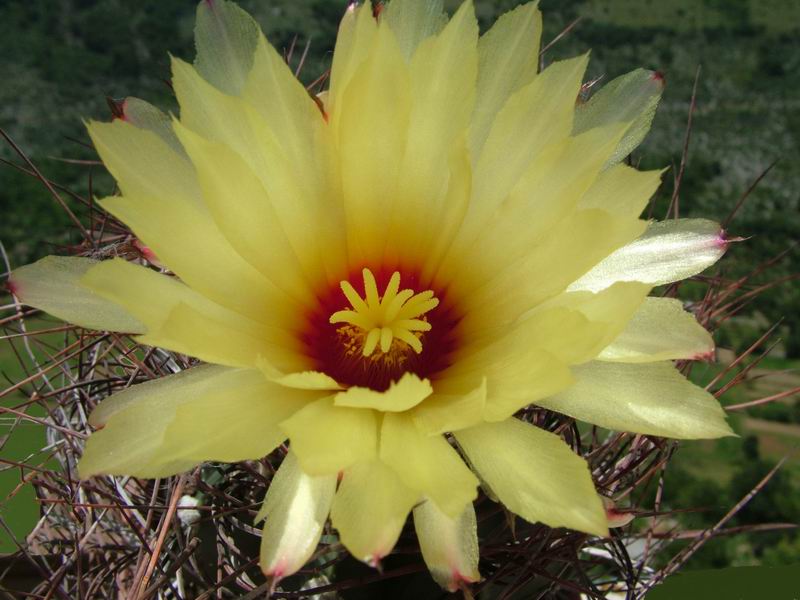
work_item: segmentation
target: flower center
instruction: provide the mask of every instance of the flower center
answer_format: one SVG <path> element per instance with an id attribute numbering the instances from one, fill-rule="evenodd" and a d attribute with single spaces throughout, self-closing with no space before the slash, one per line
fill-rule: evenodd
<path id="1" fill-rule="evenodd" d="M 365 293 L 363 299 L 347 280 L 340 281 L 340 288 L 353 309 L 336 311 L 331 316 L 329 320 L 330 324 L 347 323 L 339 330 L 354 343 L 348 346 L 354 351 L 356 346 L 360 345 L 362 356 L 369 357 L 378 347 L 383 354 L 388 354 L 394 345 L 408 345 L 418 354 L 422 352 L 421 334 L 431 330 L 431 325 L 423 316 L 438 306 L 439 302 L 431 289 L 417 294 L 411 289 L 400 290 L 400 273 L 395 271 L 392 275 L 382 297 L 379 296 L 377 284 L 374 275 L 368 268 L 362 270 Z"/>
<path id="2" fill-rule="evenodd" d="M 418 279 L 414 271 L 365 268 L 319 294 L 317 308 L 308 315 L 306 327 L 299 334 L 314 369 L 324 372 L 346 386 L 354 385 L 382 391 L 408 371 L 422 377 L 430 377 L 450 366 L 450 356 L 457 346 L 459 316 L 452 304 L 447 301 L 443 294 L 419 285 Z"/>

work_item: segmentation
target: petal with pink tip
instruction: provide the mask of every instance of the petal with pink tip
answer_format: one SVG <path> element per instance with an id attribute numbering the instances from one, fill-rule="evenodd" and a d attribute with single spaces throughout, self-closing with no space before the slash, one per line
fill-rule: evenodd
<path id="1" fill-rule="evenodd" d="M 380 562 L 394 547 L 408 515 L 420 494 L 405 486 L 393 470 L 378 460 L 359 462 L 346 470 L 333 502 L 331 513 L 332 524 L 339 532 L 341 542 L 354 557 L 374 567 L 379 566 Z"/>
<path id="2" fill-rule="evenodd" d="M 330 510 L 336 486 L 336 475 L 311 477 L 303 472 L 294 454 L 290 452 L 284 459 L 269 487 L 264 502 L 254 522 L 265 519 L 260 552 L 260 565 L 264 574 L 272 579 L 274 586 L 281 579 L 295 573 L 305 564 L 315 551 Z"/>
<path id="3" fill-rule="evenodd" d="M 14 295 L 23 303 L 45 311 L 69 323 L 92 329 L 131 333 L 143 333 L 147 330 L 144 323 L 120 305 L 81 285 L 80 280 L 88 271 L 100 264 L 99 261 L 81 257 L 68 257 L 48 256 L 33 264 L 22 267 L 13 271 L 8 281 L 8 286 Z"/>
<path id="4" fill-rule="evenodd" d="M 641 237 L 615 251 L 583 276 L 569 286 L 568 291 L 600 291 L 619 281 L 637 281 L 655 286 L 675 282 L 697 274 L 717 262 L 726 251 L 728 243 L 719 224 L 705 219 L 676 219 L 651 224 Z"/>
<path id="5" fill-rule="evenodd" d="M 459 515 L 453 518 L 441 512 L 433 501 L 428 500 L 415 507 L 413 513 L 415 528 L 424 560 L 436 582 L 448 591 L 455 592 L 465 583 L 473 583 L 481 580 L 478 568 L 479 553 L 475 509 L 470 502 Z"/>

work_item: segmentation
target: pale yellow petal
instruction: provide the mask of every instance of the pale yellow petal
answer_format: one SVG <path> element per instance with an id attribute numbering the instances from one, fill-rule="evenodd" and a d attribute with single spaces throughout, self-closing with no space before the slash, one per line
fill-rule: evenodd
<path id="1" fill-rule="evenodd" d="M 267 379 L 283 386 L 300 389 L 317 390 L 338 390 L 343 388 L 332 378 L 324 373 L 316 371 L 302 371 L 286 373 L 278 369 L 264 357 L 259 357 L 256 362 L 257 367 Z"/>
<path id="2" fill-rule="evenodd" d="M 327 98 L 331 124 L 339 123 L 341 112 L 345 104 L 344 94 L 351 82 L 354 75 L 363 62 L 369 57 L 377 30 L 376 22 L 373 17 L 371 5 L 351 3 L 346 10 L 339 27 L 332 63 L 330 79 L 331 83 Z"/>
<path id="3" fill-rule="evenodd" d="M 477 84 L 477 97 L 470 133 L 471 149 L 474 156 L 479 155 L 487 135 L 495 118 L 510 96 L 533 80 L 538 70 L 540 40 L 542 28 L 542 19 L 537 0 L 523 5 L 502 15 L 481 38 L 478 46 L 479 56 L 479 74 Z"/>
<path id="4" fill-rule="evenodd" d="M 572 218 L 582 197 L 597 179 L 602 167 L 615 148 L 625 129 L 625 124 L 615 124 L 605 127 L 597 128 L 576 137 L 566 138 L 550 145 L 539 153 L 527 168 L 516 185 L 483 224 L 469 235 L 469 231 L 462 231 L 444 268 L 446 277 L 455 279 L 459 293 L 465 293 L 494 276 L 497 271 L 530 255 L 549 236 L 554 235 L 554 228 L 567 218 Z M 633 215 L 627 218 L 634 222 L 637 216 Z M 620 222 L 624 222 L 624 218 L 614 217 Z"/>
<path id="5" fill-rule="evenodd" d="M 377 460 L 359 462 L 346 470 L 335 497 L 331 511 L 332 524 L 338 531 L 342 543 L 355 558 L 372 566 L 378 566 L 383 558 L 390 553 L 396 543 L 408 515 L 420 495 L 403 484 L 394 470 Z"/>
<path id="6" fill-rule="evenodd" d="M 455 152 L 463 152 L 466 158 L 465 132 L 468 128 L 473 108 L 475 83 L 477 76 L 477 50 L 478 28 L 471 1 L 466 1 L 459 9 L 440 34 L 428 38 L 418 48 L 410 64 L 410 95 L 411 109 L 405 134 L 407 138 L 405 153 L 400 162 L 397 189 L 390 205 L 390 228 L 385 241 L 384 260 L 393 261 L 403 260 L 406 248 L 414 249 L 435 239 L 442 230 L 432 228 L 440 224 L 442 212 L 450 214 L 450 208 L 443 205 L 453 176 L 451 172 Z M 427 257 L 420 257 L 421 263 Z"/>
<path id="7" fill-rule="evenodd" d="M 408 69 L 391 29 L 384 23 L 379 27 L 367 59 L 358 67 L 344 93 L 339 120 L 331 120 L 331 126 L 338 140 L 339 160 L 350 259 L 355 264 L 368 264 L 383 252 L 391 216 L 390 208 L 396 197 L 400 167 L 399 157 L 405 154 L 410 112 L 411 84 Z"/>
<path id="8" fill-rule="evenodd" d="M 289 438 L 291 447 L 296 454 L 304 472 L 310 475 L 324 475 L 336 473 L 359 461 L 369 460 L 376 457 L 379 421 L 375 411 L 335 406 L 332 396 L 309 405 L 282 423 L 281 427 Z"/>
<path id="9" fill-rule="evenodd" d="M 304 86 L 296 77 L 284 59 L 263 36 L 259 36 L 254 59 L 254 65 L 242 93 L 243 98 L 254 107 L 277 138 L 292 163 L 298 163 L 299 169 L 312 181 L 325 176 L 323 169 L 327 145 L 323 115 Z M 316 167 L 318 172 L 311 172 Z"/>
<path id="10" fill-rule="evenodd" d="M 417 429 L 413 419 L 409 414 L 392 414 L 384 415 L 380 438 L 380 459 L 395 470 L 400 479 L 410 488 L 428 497 L 445 513 L 451 517 L 457 517 L 463 510 L 465 505 L 472 503 L 477 496 L 478 481 L 460 457 L 443 436 L 439 435 L 429 436 Z"/>
<path id="11" fill-rule="evenodd" d="M 638 364 L 592 362 L 573 369 L 576 380 L 575 384 L 551 398 L 537 400 L 536 404 L 609 429 L 682 439 L 700 439 L 724 437 L 733 433 L 725 420 L 725 414 L 718 402 L 711 394 L 690 382 L 669 362 Z"/>
<path id="12" fill-rule="evenodd" d="M 437 379 L 437 393 L 451 394 L 464 393 L 474 389 L 485 377 L 487 385 L 484 420 L 500 422 L 537 399 L 551 395 L 569 386 L 572 380 L 568 366 L 545 351 L 534 347 L 523 337 L 514 337 L 457 358 L 452 366 Z"/>
<path id="13" fill-rule="evenodd" d="M 320 392 L 291 389 L 268 382 L 264 383 L 260 371 L 247 370 L 251 383 L 247 388 L 230 388 L 217 395 L 197 398 L 176 408 L 175 418 L 165 431 L 164 442 L 158 452 L 168 456 L 176 456 L 199 463 L 210 460 L 234 463 L 244 460 L 262 458 L 286 440 L 286 435 L 278 424 L 320 397 Z"/>
<path id="14" fill-rule="evenodd" d="M 587 103 L 578 106 L 575 112 L 574 132 L 578 133 L 614 122 L 624 122 L 630 124 L 616 151 L 607 164 L 612 165 L 618 163 L 631 153 L 645 137 L 649 130 L 664 87 L 664 77 L 659 73 L 642 69 L 638 69 L 613 80 L 605 85 L 591 97 Z"/>
<path id="15" fill-rule="evenodd" d="M 388 390 L 381 392 L 367 388 L 355 386 L 337 394 L 334 398 L 335 406 L 368 409 L 392 412 L 400 412 L 408 410 L 419 404 L 433 392 L 430 381 L 426 379 L 421 379 L 413 373 L 407 372 L 398 381 L 391 384 Z"/>
<path id="16" fill-rule="evenodd" d="M 172 121 L 170 117 L 159 109 L 145 101 L 134 97 L 126 97 L 121 106 L 123 115 L 122 119 L 138 128 L 154 132 L 171 148 L 180 155 L 184 155 L 184 151 L 172 128 Z"/>
<path id="17" fill-rule="evenodd" d="M 478 569 L 479 553 L 476 516 L 473 504 L 469 503 L 460 514 L 453 518 L 440 511 L 434 502 L 427 500 L 416 506 L 413 510 L 414 525 L 424 560 L 435 581 L 447 591 L 456 592 L 465 583 L 475 583 L 481 579 Z"/>
<path id="18" fill-rule="evenodd" d="M 578 206 L 583 209 L 596 208 L 604 210 L 616 216 L 627 217 L 639 217 L 660 185 L 664 171 L 640 171 L 624 164 L 618 164 L 602 172 L 581 199 Z"/>
<path id="19" fill-rule="evenodd" d="M 503 504 L 511 511 L 530 522 L 541 522 L 551 527 L 566 527 L 602 536 L 608 535 L 604 506 L 596 492 L 587 463 L 572 451 L 561 438 L 528 423 L 511 418 L 501 422 L 482 425 L 456 432 L 456 438 L 480 477 L 485 480 Z"/>
<path id="20" fill-rule="evenodd" d="M 699 273 L 719 260 L 729 246 L 724 237 L 724 233 L 717 223 L 703 219 L 677 219 L 652 223 L 641 237 L 616 251 L 570 286 L 571 291 L 583 290 L 598 291 L 617 281 L 638 281 L 655 286 L 681 280 Z"/>
<path id="21" fill-rule="evenodd" d="M 240 156 L 259 179 L 270 199 L 283 229 L 306 273 L 326 273 L 344 268 L 344 242 L 341 235 L 333 235 L 341 226 L 342 215 L 337 200 L 338 188 L 328 181 L 330 174 L 324 159 L 312 153 L 307 144 L 314 142 L 324 157 L 327 142 L 321 139 L 301 140 L 285 127 L 274 130 L 250 102 L 242 98 L 226 95 L 206 82 L 191 66 L 177 59 L 172 59 L 173 84 L 181 109 L 180 123 L 208 140 L 226 145 Z M 284 139 L 278 138 L 278 131 L 282 132 Z M 303 130 L 308 136 L 314 133 Z"/>
<path id="22" fill-rule="evenodd" d="M 263 503 L 255 522 L 266 519 L 263 529 L 259 562 L 262 570 L 267 577 L 273 578 L 273 584 L 298 571 L 308 560 L 316 549 L 329 513 L 336 487 L 336 475 L 313 477 L 303 472 L 294 454 L 290 452 L 284 459 L 269 486 Z"/>
<path id="23" fill-rule="evenodd" d="M 313 305 L 310 278 L 317 274 L 304 273 L 303 267 L 309 263 L 309 259 L 300 260 L 280 221 L 271 199 L 263 185 L 250 168 L 233 150 L 223 144 L 208 141 L 176 122 L 175 130 L 196 168 L 204 201 L 220 229 L 232 246 L 255 268 L 296 303 L 307 306 Z M 307 253 L 314 248 L 305 248 Z"/>
<path id="24" fill-rule="evenodd" d="M 123 409 L 140 402 L 144 405 L 154 405 L 159 403 L 161 397 L 171 397 L 176 405 L 203 394 L 220 392 L 233 380 L 238 379 L 245 370 L 205 364 L 190 368 L 175 374 L 135 385 L 113 394 L 101 402 L 90 414 L 89 423 L 95 428 L 103 428 L 112 416 Z"/>
<path id="25" fill-rule="evenodd" d="M 650 290 L 650 286 L 636 282 L 619 282 L 599 293 L 577 292 L 559 295 L 531 312 L 515 328 L 513 335 L 528 337 L 531 344 L 549 352 L 568 365 L 580 364 L 594 358 L 613 340 L 620 334 L 641 306 Z"/>
<path id="26" fill-rule="evenodd" d="M 472 390 L 462 394 L 451 394 L 435 393 L 413 409 L 412 414 L 415 423 L 419 430 L 429 435 L 437 435 L 473 426 L 483 421 L 486 402 L 487 386 L 486 378 L 483 378 L 478 386 Z"/>
<path id="27" fill-rule="evenodd" d="M 421 43 L 430 36 L 438 34 L 448 21 L 447 15 L 444 11 L 443 0 L 430 0 L 423 2 L 416 0 L 391 0 L 379 17 L 388 23 L 396 37 L 401 50 L 406 60 L 410 60 Z"/>
<path id="28" fill-rule="evenodd" d="M 564 291 L 569 285 L 618 248 L 636 239 L 645 228 L 645 222 L 614 217 L 604 211 L 593 209 L 579 211 L 557 224 L 541 242 L 516 261 L 498 266 L 496 272 L 465 296 L 467 315 L 464 328 L 473 328 L 472 320 L 479 321 L 481 326 L 489 326 L 509 324 L 542 302 Z"/>
<path id="29" fill-rule="evenodd" d="M 97 264 L 82 277 L 81 284 L 99 296 L 122 306 L 146 326 L 146 330 L 140 340 L 150 345 L 163 347 L 219 364 L 234 366 L 254 366 L 259 355 L 269 356 L 282 364 L 298 364 L 299 358 L 291 352 L 294 342 L 289 331 L 266 326 L 217 305 L 175 279 L 118 258 Z"/>
<path id="30" fill-rule="evenodd" d="M 48 256 L 33 264 L 22 267 L 13 271 L 8 281 L 9 288 L 22 303 L 42 310 L 65 321 L 91 329 L 106 330 L 129 333 L 143 333 L 146 327 L 138 318 L 126 311 L 124 307 L 101 296 L 79 283 L 86 272 L 97 266 L 100 262 L 86 258 Z"/>
<path id="31" fill-rule="evenodd" d="M 290 238 L 301 237 L 299 249 L 316 252 L 319 258 L 317 263 L 309 261 L 303 264 L 321 264 L 327 269 L 328 282 L 333 284 L 343 268 L 345 257 L 344 238 L 341 234 L 344 216 L 338 188 L 338 175 L 335 168 L 333 137 L 322 113 L 302 83 L 298 80 L 281 55 L 261 36 L 255 55 L 254 66 L 243 92 L 243 97 L 257 112 L 274 135 L 280 151 L 280 156 L 266 155 L 267 168 L 274 165 L 283 170 L 290 168 L 297 181 L 299 196 L 289 194 L 285 184 L 269 189 L 273 203 L 280 207 L 279 213 L 286 226 L 299 225 L 313 230 L 314 237 L 295 231 L 288 230 Z M 278 173 L 266 169 L 264 181 L 271 183 L 279 180 Z M 307 207 L 295 221 L 294 212 L 304 205 Z"/>
<path id="32" fill-rule="evenodd" d="M 118 182 L 126 197 L 109 198 L 100 203 L 102 207 L 128 225 L 141 240 L 157 255 L 160 260 L 191 286 L 220 304 L 249 314 L 259 320 L 266 299 L 272 292 L 269 283 L 238 255 L 220 232 L 203 204 L 202 197 L 193 166 L 183 152 L 177 153 L 158 133 L 118 120 L 111 123 L 91 123 L 88 128 L 93 141 L 104 163 Z M 236 294 L 229 293 L 231 289 L 238 289 Z"/>
<path id="33" fill-rule="evenodd" d="M 490 130 L 485 144 L 479 156 L 473 157 L 476 161 L 475 184 L 472 197 L 480 200 L 470 212 L 469 219 L 476 226 L 484 220 L 515 186 L 528 166 L 545 147 L 568 136 L 571 132 L 574 105 L 588 61 L 588 55 L 555 63 L 547 68 L 530 83 L 512 95 L 498 114 Z"/>
<path id="34" fill-rule="evenodd" d="M 79 465 L 80 476 L 84 478 L 99 474 L 130 475 L 140 477 L 158 477 L 175 474 L 207 460 L 234 461 L 259 458 L 269 452 L 285 438 L 276 423 L 318 397 L 318 393 L 291 390 L 270 383 L 256 370 L 228 369 L 214 366 L 194 368 L 180 374 L 142 384 L 111 396 L 92 414 L 91 423 L 103 428 L 91 435 Z"/>
<path id="35" fill-rule="evenodd" d="M 198 71 L 211 83 L 226 93 L 236 94 L 240 92 L 253 65 L 253 56 L 260 33 L 259 25 L 236 4 L 227 0 L 205 0 L 198 4 L 194 34 L 197 53 L 195 64 Z"/>
<path id="36" fill-rule="evenodd" d="M 600 360 L 629 363 L 684 359 L 695 359 L 707 356 L 714 351 L 714 342 L 709 332 L 698 323 L 695 317 L 684 309 L 681 301 L 673 298 L 652 298 L 646 298 L 643 305 L 639 308 L 620 335 L 598 356 Z"/>
<path id="37" fill-rule="evenodd" d="M 200 205 L 200 194 L 193 167 L 185 155 L 177 151 L 155 131 L 139 127 L 131 123 L 118 119 L 110 123 L 90 122 L 87 126 L 88 132 L 97 151 L 106 167 L 116 180 L 124 195 L 158 198 L 171 204 L 185 204 L 196 207 Z"/>

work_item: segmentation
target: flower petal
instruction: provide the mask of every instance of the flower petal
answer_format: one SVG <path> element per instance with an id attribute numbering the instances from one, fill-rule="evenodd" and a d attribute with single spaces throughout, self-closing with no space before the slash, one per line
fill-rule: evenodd
<path id="1" fill-rule="evenodd" d="M 234 3 L 226 0 L 206 0 L 198 4 L 195 29 L 195 43 L 197 50 L 195 65 L 198 71 L 211 83 L 228 94 L 239 94 L 253 65 L 253 56 L 261 29 L 251 16 Z"/>
<path id="2" fill-rule="evenodd" d="M 228 369 L 214 366 L 195 368 L 180 374 L 138 385 L 114 395 L 104 402 L 92 418 L 93 424 L 104 427 L 91 435 L 79 465 L 80 474 L 83 479 L 98 474 L 114 474 L 141 477 L 161 477 L 184 471 L 206 460 L 233 461 L 263 457 L 286 438 L 277 426 L 279 422 L 318 397 L 315 393 L 287 389 L 270 383 L 256 370 Z"/>
<path id="3" fill-rule="evenodd" d="M 734 435 L 725 420 L 725 413 L 715 398 L 706 391 L 690 382 L 668 362 L 641 364 L 592 362 L 573 369 L 577 383 L 549 399 L 538 400 L 536 404 L 609 429 L 682 439 L 703 439 Z"/>
<path id="4" fill-rule="evenodd" d="M 462 512 L 453 519 L 439 510 L 434 502 L 427 500 L 413 508 L 413 515 L 415 528 L 424 560 L 436 582 L 448 591 L 455 592 L 465 583 L 475 583 L 481 579 L 478 569 L 479 553 L 476 517 L 473 503 L 467 504 Z"/>
<path id="5" fill-rule="evenodd" d="M 487 382 L 486 401 L 483 419 L 490 421 L 502 421 L 539 398 L 550 396 L 570 385 L 573 380 L 568 367 L 547 352 L 530 346 L 525 340 L 517 338 L 504 347 L 490 346 L 485 350 L 459 360 L 449 369 L 443 373 L 436 386 L 440 393 L 452 394 L 473 389 L 485 377 Z"/>
<path id="6" fill-rule="evenodd" d="M 428 379 L 421 379 L 413 373 L 406 372 L 399 381 L 392 383 L 387 391 L 379 392 L 368 388 L 353 386 L 344 391 L 337 394 L 333 399 L 336 406 L 356 408 L 365 408 L 393 412 L 400 412 L 408 410 L 419 404 L 434 392 Z"/>
<path id="7" fill-rule="evenodd" d="M 719 260 L 726 250 L 728 244 L 724 237 L 724 233 L 717 223 L 703 219 L 678 219 L 653 223 L 641 237 L 616 251 L 571 285 L 569 291 L 587 290 L 596 292 L 609 286 L 617 281 L 638 281 L 655 286 L 681 280 L 699 273 Z"/>
<path id="8" fill-rule="evenodd" d="M 124 409 L 139 403 L 146 405 L 160 403 L 162 397 L 172 397 L 176 405 L 204 393 L 220 391 L 233 380 L 237 380 L 245 370 L 205 364 L 184 370 L 176 374 L 144 382 L 115 393 L 102 401 L 91 413 L 88 420 L 89 424 L 98 429 L 105 427 L 113 416 Z"/>
<path id="9" fill-rule="evenodd" d="M 336 475 L 313 477 L 303 472 L 294 454 L 289 452 L 270 483 L 266 496 L 254 522 L 266 519 L 263 530 L 260 554 L 260 566 L 266 576 L 272 578 L 274 585 L 283 578 L 294 574 L 308 561 L 316 549 L 332 503 L 336 487 Z"/>
<path id="10" fill-rule="evenodd" d="M 137 126 L 133 123 L 117 119 L 109 123 L 93 122 L 87 123 L 87 129 L 94 145 L 104 164 L 117 182 L 124 195 L 131 196 L 168 199 L 171 204 L 181 203 L 196 208 L 201 204 L 200 194 L 192 165 L 184 154 L 178 152 L 157 132 Z"/>
<path id="11" fill-rule="evenodd" d="M 207 83 L 191 66 L 177 59 L 172 59 L 173 84 L 181 109 L 181 123 L 207 140 L 224 144 L 239 155 L 263 185 L 283 229 L 306 274 L 342 270 L 344 258 L 344 238 L 340 235 L 343 217 L 341 208 L 331 195 L 338 189 L 329 179 L 331 166 L 325 154 L 329 142 L 327 129 L 320 129 L 320 115 L 313 115 L 314 122 L 292 128 L 275 122 L 274 117 L 268 122 L 252 104 L 243 98 L 226 95 Z"/>
<path id="12" fill-rule="evenodd" d="M 512 95 L 497 115 L 481 153 L 476 159 L 473 196 L 480 199 L 480 204 L 474 207 L 469 216 L 470 225 L 484 223 L 486 218 L 517 184 L 525 170 L 541 151 L 550 144 L 568 136 L 572 129 L 574 105 L 588 61 L 588 54 L 577 58 L 554 63 L 534 78 L 532 82 Z"/>
<path id="13" fill-rule="evenodd" d="M 391 211 L 387 209 L 395 198 L 401 166 L 398 158 L 405 154 L 411 107 L 411 82 L 408 68 L 389 25 L 383 23 L 379 27 L 367 59 L 356 70 L 343 95 L 340 114 L 333 113 L 331 127 L 338 140 L 338 158 L 351 262 L 365 264 L 382 254 L 386 245 L 386 234 L 391 218 Z"/>
<path id="14" fill-rule="evenodd" d="M 304 472 L 310 475 L 324 475 L 336 473 L 359 461 L 369 460 L 377 456 L 378 424 L 377 414 L 371 410 L 358 409 L 335 406 L 333 397 L 327 397 L 309 405 L 279 425 L 290 439 L 292 449 L 296 454 Z"/>
<path id="15" fill-rule="evenodd" d="M 637 69 L 606 84 L 584 104 L 578 106 L 575 112 L 575 119 L 573 133 L 577 134 L 593 128 L 617 122 L 631 123 L 626 133 L 609 162 L 609 166 L 620 162 L 638 146 L 648 133 L 664 87 L 664 78 L 659 73 L 642 69 Z"/>
<path id="16" fill-rule="evenodd" d="M 483 421 L 486 402 L 487 386 L 486 378 L 483 378 L 478 386 L 468 392 L 461 394 L 449 394 L 435 393 L 413 409 L 412 414 L 415 424 L 419 430 L 428 435 L 438 435 L 473 426 Z"/>
<path id="17" fill-rule="evenodd" d="M 395 35 L 401 50 L 406 60 L 410 60 L 421 43 L 428 38 L 439 33 L 448 21 L 447 15 L 444 11 L 443 0 L 430 0 L 423 2 L 416 0 L 392 0 L 385 8 L 380 18 L 388 23 Z"/>
<path id="18" fill-rule="evenodd" d="M 616 216 L 627 217 L 639 217 L 660 185 L 664 170 L 640 171 L 625 164 L 618 164 L 602 172 L 581 199 L 578 206 L 582 209 L 598 208 L 606 211 Z"/>
<path id="19" fill-rule="evenodd" d="M 309 250 L 307 246 L 298 250 L 288 238 L 274 207 L 272 200 L 259 179 L 243 159 L 227 146 L 217 142 L 210 142 L 176 122 L 175 130 L 196 168 L 204 200 L 216 223 L 231 245 L 255 268 L 274 284 L 277 289 L 291 297 L 291 301 L 306 306 L 312 305 L 312 294 L 309 281 L 311 274 L 304 272 L 304 265 L 309 263 L 305 256 Z"/>
<path id="20" fill-rule="evenodd" d="M 465 298 L 467 320 L 480 314 L 482 323 L 494 326 L 510 324 L 539 304 L 567 290 L 574 291 L 570 284 L 619 248 L 637 238 L 646 227 L 642 221 L 615 217 L 601 210 L 591 209 L 578 211 L 554 226 L 548 235 L 543 237 L 539 243 L 516 261 L 498 265 L 496 272 Z M 624 281 L 637 280 L 630 277 Z"/>
<path id="21" fill-rule="evenodd" d="M 384 242 L 384 261 L 403 260 L 408 249 L 422 248 L 431 240 L 437 239 L 443 232 L 440 221 L 441 214 L 451 211 L 446 205 L 448 187 L 461 185 L 452 181 L 453 154 L 461 152 L 467 160 L 467 149 L 464 138 L 472 114 L 478 58 L 477 53 L 478 27 L 471 0 L 463 3 L 442 32 L 425 40 L 420 46 L 410 63 L 410 110 L 404 154 L 400 160 L 396 194 L 385 208 L 391 215 L 388 234 Z M 424 264 L 426 256 L 421 254 L 419 261 Z"/>
<path id="22" fill-rule="evenodd" d="M 682 302 L 676 299 L 648 297 L 643 303 L 622 332 L 599 356 L 599 360 L 631 363 L 683 359 L 694 359 L 709 355 L 714 350 L 714 342 L 708 331 L 700 325 L 692 314 L 684 310 Z"/>
<path id="23" fill-rule="evenodd" d="M 328 104 L 330 108 L 330 123 L 339 123 L 340 114 L 345 103 L 343 96 L 357 70 L 370 55 L 377 29 L 376 21 L 373 16 L 371 5 L 367 4 L 358 5 L 351 3 L 346 10 L 339 27 L 332 63 L 328 96 Z"/>
<path id="24" fill-rule="evenodd" d="M 100 262 L 86 258 L 49 256 L 42 259 L 33 264 L 22 267 L 13 271 L 8 281 L 8 285 L 16 297 L 23 303 L 45 311 L 67 322 L 92 329 L 131 333 L 143 333 L 146 329 L 145 325 L 121 306 L 101 296 L 79 283 L 86 272 L 97 266 Z"/>
<path id="25" fill-rule="evenodd" d="M 360 462 L 346 470 L 333 502 L 331 513 L 332 524 L 339 532 L 341 542 L 354 557 L 372 566 L 378 567 L 380 562 L 394 547 L 411 509 L 419 497 L 417 492 L 411 490 L 403 484 L 394 470 L 377 460 Z"/>
<path id="26" fill-rule="evenodd" d="M 568 365 L 580 364 L 594 358 L 613 340 L 621 333 L 646 299 L 650 286 L 636 282 L 619 282 L 595 294 L 587 292 L 577 292 L 562 294 L 533 311 L 519 324 L 518 329 L 529 334 L 535 345 L 546 350 Z"/>
<path id="27" fill-rule="evenodd" d="M 389 413 L 384 416 L 381 432 L 379 457 L 382 461 L 393 468 L 406 486 L 429 497 L 445 513 L 452 517 L 459 515 L 466 504 L 470 504 L 477 496 L 478 480 L 464 463 L 460 456 L 441 435 L 427 436 L 417 429 L 411 416 L 405 414 Z"/>
<path id="28" fill-rule="evenodd" d="M 259 357 L 256 362 L 257 367 L 267 379 L 280 385 L 292 388 L 312 390 L 339 390 L 343 388 L 332 378 L 324 373 L 316 371 L 301 371 L 289 373 L 284 373 L 278 369 L 263 357 Z"/>
<path id="29" fill-rule="evenodd" d="M 542 28 L 541 13 L 538 8 L 538 2 L 529 2 L 502 15 L 480 39 L 478 47 L 479 57 L 479 71 L 476 102 L 470 133 L 471 149 L 474 156 L 479 155 L 492 124 L 495 118 L 510 96 L 534 79 L 538 70 L 540 40 Z"/>
<path id="30" fill-rule="evenodd" d="M 586 462 L 572 451 L 558 436 L 515 418 L 511 418 L 501 422 L 484 424 L 454 433 L 456 438 L 479 475 L 509 510 L 530 522 L 541 522 L 552 527 L 566 527 L 602 536 L 608 535 L 604 506 L 596 492 Z"/>
<path id="31" fill-rule="evenodd" d="M 111 197 L 98 202 L 104 209 L 128 225 L 139 238 L 185 283 L 214 302 L 261 322 L 279 322 L 287 316 L 286 306 L 275 288 L 232 248 L 204 208 L 193 207 L 181 202 L 172 202 L 164 197 L 144 198 Z M 264 305 L 273 305 L 274 311 L 264 311 Z"/>
<path id="32" fill-rule="evenodd" d="M 451 255 L 459 288 L 467 291 L 492 278 L 494 273 L 524 259 L 548 236 L 552 235 L 555 227 L 565 219 L 572 218 L 581 199 L 597 179 L 603 165 L 611 154 L 624 131 L 624 124 L 615 124 L 608 127 L 597 128 L 578 136 L 557 141 L 542 150 L 523 172 L 518 183 L 499 204 L 496 209 L 474 233 L 474 237 L 468 237 L 468 232 L 462 232 Z M 520 230 L 521 222 L 525 224 L 524 234 Z"/>
<path id="33" fill-rule="evenodd" d="M 292 338 L 287 331 L 268 327 L 250 320 L 215 304 L 175 279 L 143 267 L 131 264 L 121 259 L 115 259 L 98 264 L 89 270 L 80 283 L 98 295 L 125 308 L 147 327 L 145 334 L 140 340 L 151 345 L 164 347 L 212 362 L 234 366 L 254 366 L 258 355 L 268 355 L 281 364 L 297 364 L 298 358 L 285 348 L 291 348 Z"/>
<path id="34" fill-rule="evenodd" d="M 127 97 L 122 104 L 123 115 L 122 119 L 140 129 L 151 131 L 155 133 L 174 151 L 180 155 L 186 155 L 172 128 L 172 121 L 170 117 L 159 109 L 145 101 L 134 97 Z"/>
<path id="35" fill-rule="evenodd" d="M 596 294 L 585 292 L 561 294 L 530 312 L 512 325 L 475 335 L 474 343 L 465 345 L 460 352 L 465 356 L 475 352 L 480 356 L 493 353 L 498 356 L 510 351 L 527 346 L 545 351 L 566 365 L 580 364 L 594 358 L 613 340 L 618 336 L 642 303 L 650 289 L 647 285 L 634 282 L 621 282 Z M 486 339 L 492 341 L 487 347 Z"/>

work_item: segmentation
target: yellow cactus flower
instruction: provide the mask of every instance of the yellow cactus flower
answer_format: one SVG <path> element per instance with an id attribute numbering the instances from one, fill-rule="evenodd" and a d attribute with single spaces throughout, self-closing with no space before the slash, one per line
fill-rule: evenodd
<path id="1" fill-rule="evenodd" d="M 99 202 L 158 256 L 158 269 L 117 260 L 51 257 L 14 272 L 10 285 L 20 300 L 82 327 L 137 334 L 139 342 L 196 357 L 207 364 L 118 392 L 99 405 L 79 469 L 82 478 L 103 474 L 161 478 L 205 462 L 259 459 L 287 440 L 289 450 L 268 491 L 259 519 L 265 521 L 260 565 L 276 581 L 297 571 L 313 554 L 327 518 L 353 556 L 374 566 L 391 551 L 411 510 L 422 551 L 435 579 L 448 590 L 479 579 L 474 500 L 481 482 L 508 509 L 526 520 L 606 536 L 608 519 L 585 462 L 557 436 L 514 416 L 531 403 L 602 427 L 671 438 L 712 438 L 731 434 L 717 400 L 676 372 L 670 360 L 702 357 L 712 349 L 711 337 L 676 300 L 647 296 L 654 287 L 696 274 L 716 261 L 728 245 L 718 224 L 703 220 L 643 221 L 639 216 L 660 182 L 661 171 L 641 172 L 620 162 L 646 135 L 664 82 L 656 73 L 639 70 L 610 82 L 587 102 L 577 104 L 588 56 L 553 63 L 539 73 L 540 14 L 535 3 L 519 6 L 481 36 L 470 0 L 448 19 L 439 0 L 392 0 L 377 17 L 368 5 L 348 8 L 340 26 L 327 92 L 312 98 L 247 14 L 226 0 L 204 0 L 198 8 L 195 64 L 174 59 L 171 68 L 181 117 L 171 119 L 141 100 L 127 99 L 121 119 L 87 126 L 101 158 L 118 183 L 121 194 Z"/>

